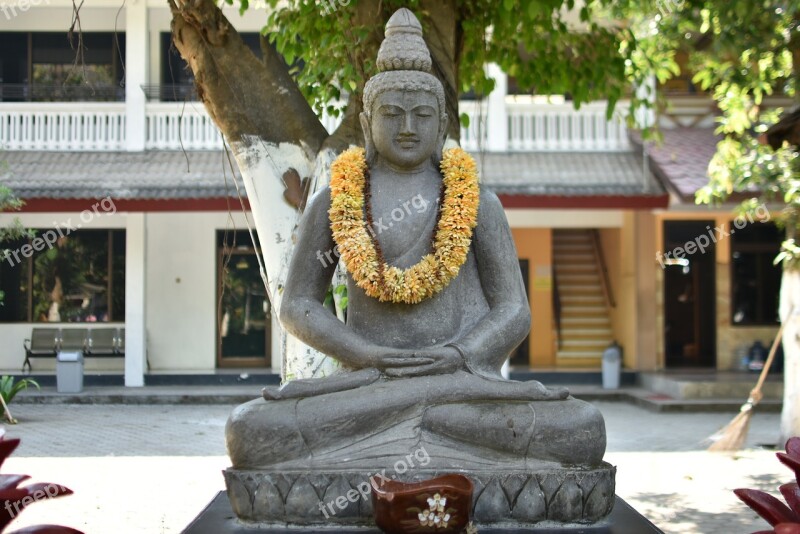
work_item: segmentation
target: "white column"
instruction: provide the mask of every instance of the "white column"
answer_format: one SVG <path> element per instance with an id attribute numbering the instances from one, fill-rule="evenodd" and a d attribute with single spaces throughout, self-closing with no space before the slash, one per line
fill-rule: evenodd
<path id="1" fill-rule="evenodd" d="M 641 99 L 649 102 L 649 107 L 640 106 L 636 109 L 634 114 L 637 125 L 642 128 L 647 128 L 652 127 L 655 123 L 656 118 L 655 109 L 657 84 L 655 75 L 651 75 L 645 82 L 635 87 L 637 97 Z"/>
<path id="2" fill-rule="evenodd" d="M 144 92 L 141 86 L 147 82 L 147 68 L 149 43 L 147 21 L 147 0 L 131 0 L 127 3 L 126 12 L 126 51 L 125 64 L 126 114 L 126 142 L 128 151 L 143 151 L 145 147 L 146 131 L 145 113 L 146 99 Z"/>
<path id="3" fill-rule="evenodd" d="M 129 387 L 140 387 L 144 385 L 144 376 L 146 361 L 146 323 L 145 319 L 146 261 L 146 215 L 142 213 L 128 213 L 126 231 L 126 254 L 125 307 L 126 311 L 125 332 L 125 385 Z"/>
<path id="4" fill-rule="evenodd" d="M 488 151 L 497 152 L 504 152 L 508 150 L 508 124 L 506 103 L 507 85 L 507 75 L 495 64 L 489 64 L 487 67 L 487 74 L 495 80 L 495 88 L 488 97 L 487 122 L 487 134 L 486 147 Z"/>

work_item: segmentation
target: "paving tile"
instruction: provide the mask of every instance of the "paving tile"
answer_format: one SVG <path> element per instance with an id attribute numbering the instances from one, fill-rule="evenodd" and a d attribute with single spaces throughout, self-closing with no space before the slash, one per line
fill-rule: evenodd
<path id="1" fill-rule="evenodd" d="M 61 483 L 77 491 L 72 497 L 35 504 L 13 524 L 16 528 L 39 523 L 53 522 L 77 527 L 90 534 L 179 533 L 224 486 L 221 472 L 228 464 L 224 444 L 224 426 L 232 405 L 42 405 L 24 404 L 11 406 L 21 424 L 7 427 L 8 436 L 23 438 L 17 453 L 3 465 L 3 473 L 32 473 L 34 480 Z M 756 487 L 777 493 L 777 486 L 790 480 L 791 474 L 776 461 L 773 451 L 759 448 L 759 444 L 772 444 L 778 436 L 779 413 L 756 413 L 752 420 L 746 451 L 736 454 L 707 453 L 703 439 L 731 420 L 732 413 L 660 413 L 622 402 L 595 402 L 606 418 L 608 437 L 608 460 L 618 467 L 617 492 L 667 533 L 706 534 L 741 534 L 760 529 L 766 525 L 734 497 L 730 490 L 737 487 Z"/>

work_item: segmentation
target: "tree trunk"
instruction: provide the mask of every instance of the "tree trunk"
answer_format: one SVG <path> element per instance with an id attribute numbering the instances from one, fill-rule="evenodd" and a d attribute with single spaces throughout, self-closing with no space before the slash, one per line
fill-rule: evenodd
<path id="1" fill-rule="evenodd" d="M 212 0 L 171 0 L 173 41 L 194 73 L 198 94 L 210 115 L 228 142 L 242 176 L 263 252 L 265 274 L 273 312 L 279 314 L 282 292 L 293 247 L 293 235 L 300 217 L 300 211 L 284 199 L 285 175 L 293 169 L 301 177 L 313 177 L 319 155 L 325 158 L 326 151 L 319 151 L 328 134 L 292 80 L 281 57 L 269 46 L 263 47 L 264 59 L 260 62 L 245 44 Z M 295 368 L 295 362 L 317 358 L 313 350 L 281 331 L 281 341 L 284 379 L 308 376 L 308 368 Z M 330 371 L 317 364 L 316 369 L 323 374 Z"/>
<path id="2" fill-rule="evenodd" d="M 778 447 L 782 449 L 789 438 L 800 435 L 800 270 L 794 267 L 795 262 L 785 263 L 780 291 L 780 318 L 785 325 L 782 339 L 784 358 L 784 390 L 779 443 Z M 792 32 L 790 44 L 793 60 L 793 76 L 796 82 L 800 81 L 800 35 L 796 32 Z M 784 210 L 787 241 L 795 241 L 797 237 L 798 215 L 796 208 Z M 800 14 L 796 14 L 794 20 L 795 25 L 800 23 Z M 800 94 L 795 94 L 795 100 L 800 99 Z"/>
<path id="3" fill-rule="evenodd" d="M 213 0 L 167 0 L 171 8 L 173 42 L 193 71 L 199 97 L 230 147 L 243 179 L 263 253 L 266 283 L 273 311 L 278 315 L 301 210 L 284 199 L 288 176 L 310 179 L 305 183 L 310 195 L 328 183 L 330 165 L 337 154 L 352 144 L 364 144 L 359 119 L 364 79 L 352 94 L 341 125 L 329 135 L 291 77 L 282 57 L 262 38 L 263 61 L 259 61 L 242 40 Z M 460 26 L 455 0 L 423 0 L 423 9 L 430 17 L 433 30 L 428 39 L 437 75 L 444 84 L 449 118 L 448 133 L 452 139 L 458 139 L 458 33 Z M 328 376 L 340 370 L 339 363 L 307 346 L 281 329 L 282 375 L 284 380 Z M 354 4 L 358 23 L 376 22 L 375 34 L 353 48 L 353 65 L 363 65 L 365 58 L 375 58 L 383 35 L 382 26 L 389 14 L 370 1 Z M 333 284 L 344 283 L 341 271 Z"/>
<path id="4" fill-rule="evenodd" d="M 778 445 L 781 449 L 789 438 L 795 436 L 800 436 L 800 271 L 792 269 L 785 269 L 783 274 L 780 298 L 780 316 L 785 325 L 783 334 L 784 370 L 784 387 L 783 406 L 781 418 L 780 439 Z"/>

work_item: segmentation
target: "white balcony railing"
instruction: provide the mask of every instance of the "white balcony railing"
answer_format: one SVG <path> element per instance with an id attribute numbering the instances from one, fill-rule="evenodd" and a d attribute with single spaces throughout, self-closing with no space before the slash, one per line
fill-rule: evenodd
<path id="1" fill-rule="evenodd" d="M 124 103 L 2 103 L 0 107 L 0 148 L 7 150 L 91 151 L 109 151 L 125 149 L 126 116 Z"/>
<path id="2" fill-rule="evenodd" d="M 222 136 L 200 102 L 185 103 L 148 103 L 146 109 L 146 140 L 145 145 L 146 149 L 167 150 L 209 150 L 222 148 Z"/>
<path id="3" fill-rule="evenodd" d="M 610 122 L 606 118 L 606 102 L 589 103 L 576 111 L 571 103 L 557 104 L 510 101 L 506 103 L 505 112 L 506 131 L 489 131 L 488 114 L 492 112 L 484 102 L 461 102 L 460 111 L 469 117 L 469 126 L 461 129 L 461 144 L 466 150 L 477 151 L 490 149 L 489 136 L 506 136 L 505 145 L 508 151 L 622 151 L 630 149 L 626 125 L 621 119 L 613 118 Z"/>
<path id="4" fill-rule="evenodd" d="M 509 149 L 516 151 L 611 151 L 628 150 L 629 142 L 626 125 L 621 120 L 614 118 L 610 121 L 606 118 L 607 106 L 605 102 L 586 104 L 576 111 L 571 103 L 565 104 L 513 104 L 508 107 L 508 121 Z"/>
<path id="5" fill-rule="evenodd" d="M 606 105 L 602 102 L 586 105 L 576 111 L 571 104 L 557 104 L 515 101 L 509 98 L 500 109 L 491 108 L 487 102 L 466 101 L 460 102 L 460 111 L 469 117 L 469 127 L 461 129 L 461 145 L 471 151 L 621 151 L 630 149 L 625 124 L 619 120 L 606 121 Z M 0 103 L 0 150 L 105 151 L 126 150 L 126 103 Z M 149 102 L 145 105 L 144 148 L 152 150 L 208 150 L 221 148 L 221 135 L 200 103 L 186 103 Z M 325 117 L 323 123 L 330 132 L 338 125 L 339 118 Z"/>
<path id="6" fill-rule="evenodd" d="M 126 109 L 124 103 L 0 103 L 0 149 L 9 150 L 79 151 L 107 151 L 126 150 Z M 202 150 L 221 148 L 221 134 L 200 104 L 148 103 L 146 107 L 145 131 L 145 148 L 167 150 L 173 149 Z"/>

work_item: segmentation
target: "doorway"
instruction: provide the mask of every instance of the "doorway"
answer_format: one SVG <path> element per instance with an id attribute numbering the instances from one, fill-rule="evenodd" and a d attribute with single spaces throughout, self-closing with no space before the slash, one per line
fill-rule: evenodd
<path id="1" fill-rule="evenodd" d="M 218 263 L 217 320 L 217 366 L 221 368 L 232 367 L 270 367 L 271 359 L 271 326 L 272 312 L 269 299 L 266 293 L 259 269 L 256 252 L 247 232 L 220 232 L 218 239 Z"/>
<path id="2" fill-rule="evenodd" d="M 515 350 L 511 354 L 510 361 L 510 365 L 522 367 L 526 368 L 530 367 L 530 333 Z M 528 302 L 530 297 L 529 288 L 529 259 L 518 259 L 525 290 L 526 300 Z"/>
<path id="3" fill-rule="evenodd" d="M 659 260 L 664 270 L 664 321 L 665 363 L 667 368 L 686 367 L 716 367 L 716 253 L 714 241 L 709 238 L 709 228 L 714 228 L 714 221 L 664 221 L 664 251 Z M 701 241 L 704 245 L 702 252 L 696 245 Z"/>

